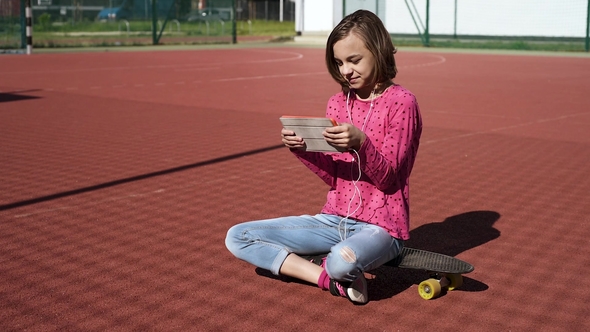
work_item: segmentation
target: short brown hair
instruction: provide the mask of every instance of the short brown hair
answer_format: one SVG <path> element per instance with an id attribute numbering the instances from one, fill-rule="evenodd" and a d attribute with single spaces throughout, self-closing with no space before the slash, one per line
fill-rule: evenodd
<path id="1" fill-rule="evenodd" d="M 335 60 L 333 48 L 336 43 L 346 37 L 351 33 L 355 33 L 358 37 L 362 39 L 366 48 L 371 52 L 375 59 L 375 66 L 373 70 L 373 84 L 380 83 L 384 83 L 395 78 L 397 71 L 394 55 L 397 51 L 388 32 L 379 17 L 370 11 L 364 10 L 359 10 L 346 16 L 342 20 L 332 31 L 327 41 L 325 58 L 327 67 L 329 72 L 335 81 L 341 85 L 344 91 L 349 90 L 349 84 L 341 74 L 338 65 Z"/>

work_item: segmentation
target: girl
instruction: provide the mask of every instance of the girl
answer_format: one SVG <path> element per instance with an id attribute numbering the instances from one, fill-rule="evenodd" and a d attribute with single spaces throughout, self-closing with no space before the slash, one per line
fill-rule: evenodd
<path id="1" fill-rule="evenodd" d="M 346 148 L 348 152 L 342 153 L 305 152 L 305 142 L 291 131 L 282 128 L 282 141 L 297 158 L 329 186 L 326 203 L 319 214 L 286 217 L 242 223 L 229 229 L 226 240 L 226 247 L 237 257 L 277 275 L 286 275 L 317 285 L 335 295 L 345 297 L 356 303 L 368 303 L 366 280 L 363 273 L 380 266 L 398 255 L 409 236 L 409 178 L 417 153 L 422 127 L 418 104 L 413 94 L 391 81 L 397 73 L 394 56 L 396 50 L 387 31 L 378 17 L 369 11 L 360 10 L 345 17 L 334 29 L 328 38 L 326 50 L 326 64 L 333 79 L 341 85 L 342 91 L 330 97 L 325 116 L 337 120 L 339 125 L 325 129 L 323 135 L 327 142 L 335 146 Z M 329 253 L 319 266 L 299 255 L 315 255 Z"/>

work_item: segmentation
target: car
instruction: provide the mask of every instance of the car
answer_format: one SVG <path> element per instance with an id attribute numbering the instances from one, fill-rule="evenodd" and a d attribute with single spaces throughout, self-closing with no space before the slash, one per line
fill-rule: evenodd
<path id="1" fill-rule="evenodd" d="M 231 20 L 231 8 L 206 8 L 204 9 L 194 10 L 190 12 L 186 15 L 186 19 L 188 22 L 205 21 L 227 21 Z"/>
<path id="2" fill-rule="evenodd" d="M 108 7 L 110 8 L 105 8 L 100 11 L 97 16 L 97 20 L 110 20 L 129 19 L 131 16 L 131 11 L 125 8 L 121 7 Z"/>

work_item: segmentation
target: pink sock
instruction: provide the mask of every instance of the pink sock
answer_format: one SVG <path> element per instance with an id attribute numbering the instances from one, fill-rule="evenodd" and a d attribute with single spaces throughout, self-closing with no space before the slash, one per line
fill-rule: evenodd
<path id="1" fill-rule="evenodd" d="M 330 282 L 330 278 L 327 274 L 325 270 L 323 270 L 320 275 L 318 279 L 318 287 L 325 290 L 329 289 Z"/>

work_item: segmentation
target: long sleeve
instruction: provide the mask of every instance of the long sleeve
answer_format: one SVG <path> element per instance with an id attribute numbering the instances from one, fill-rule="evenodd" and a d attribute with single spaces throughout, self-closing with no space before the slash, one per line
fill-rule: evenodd
<path id="1" fill-rule="evenodd" d="M 371 102 L 354 99 L 348 100 L 343 93 L 335 94 L 328 102 L 326 116 L 336 119 L 339 123 L 348 122 L 363 130 L 367 138 L 357 153 L 352 152 L 338 153 L 320 153 L 293 151 L 298 159 L 327 184 L 330 186 L 322 212 L 351 218 L 375 224 L 384 227 L 392 236 L 403 239 L 409 239 L 409 178 L 416 156 L 422 129 L 421 117 L 415 96 L 399 85 L 393 85 L 374 101 L 374 106 L 370 106 Z M 361 171 L 360 180 L 356 181 L 359 177 L 359 161 Z"/>

